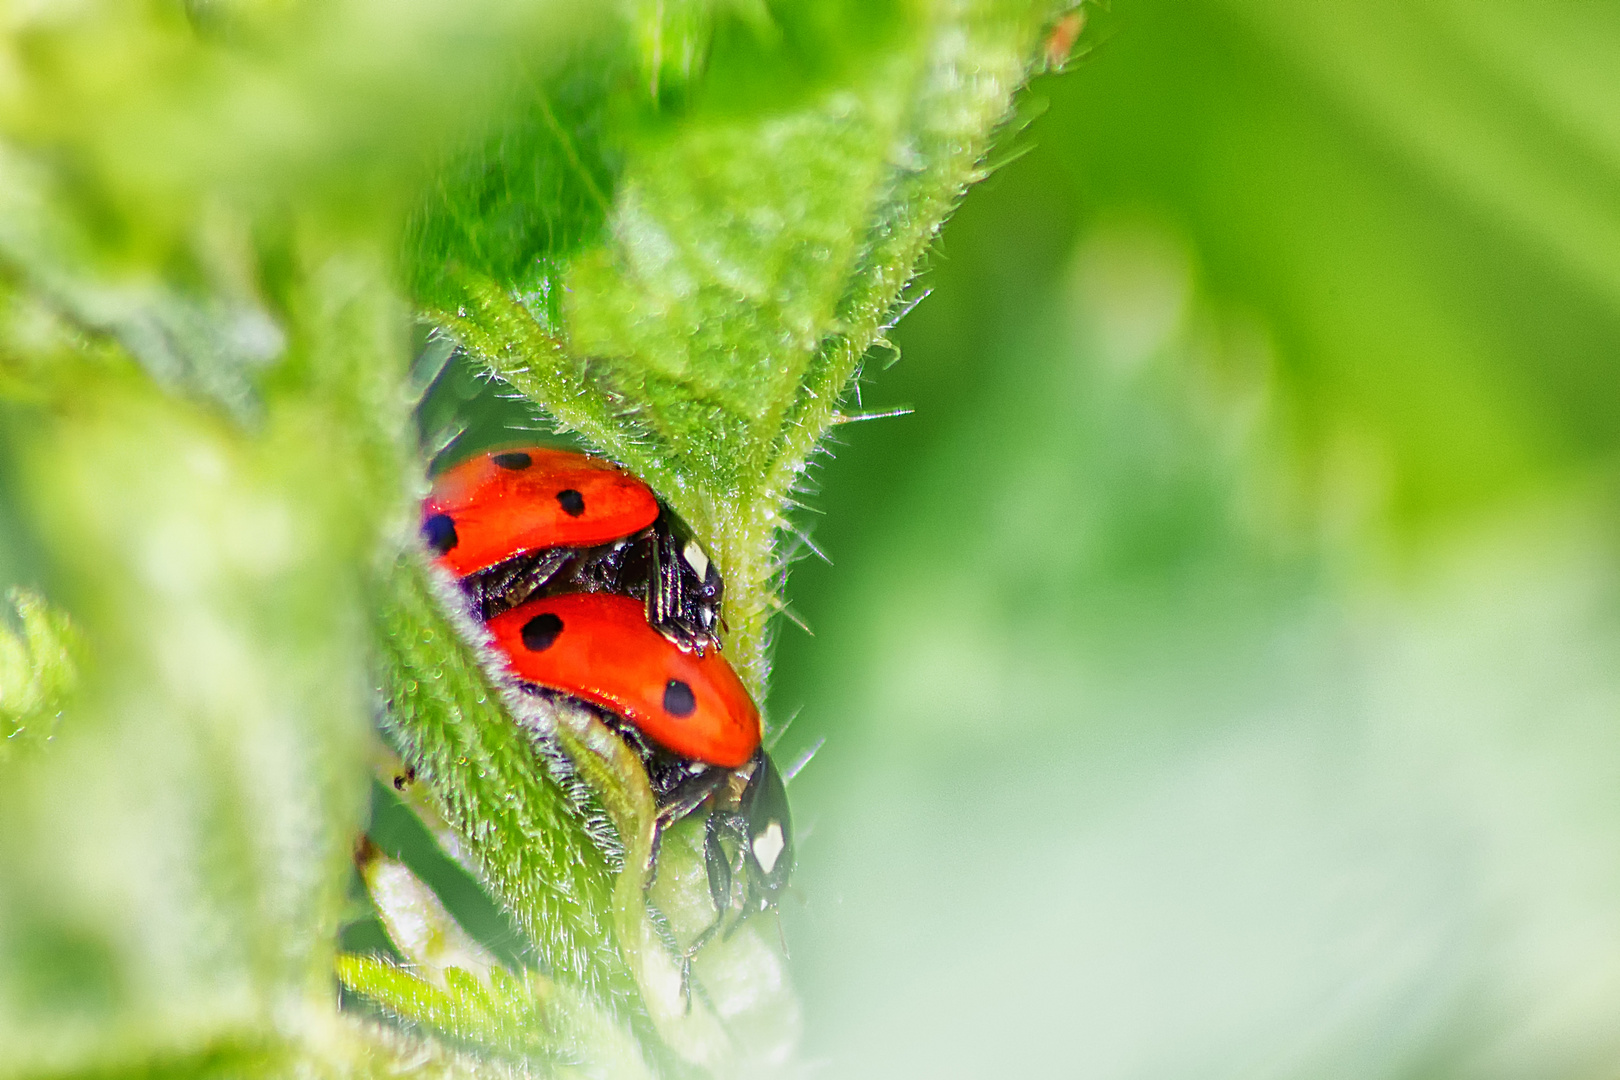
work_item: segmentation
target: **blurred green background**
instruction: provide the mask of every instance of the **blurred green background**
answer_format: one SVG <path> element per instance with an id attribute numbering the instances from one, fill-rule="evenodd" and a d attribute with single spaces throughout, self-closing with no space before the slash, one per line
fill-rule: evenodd
<path id="1" fill-rule="evenodd" d="M 833 562 L 799 562 L 788 595 L 815 635 L 781 629 L 770 715 L 795 721 L 776 750 L 782 761 L 827 740 L 791 788 L 801 837 L 798 883 L 784 918 L 807 1003 L 808 1056 L 834 1076 L 1611 1076 L 1620 1057 L 1620 636 L 1614 568 L 1615 363 L 1620 336 L 1620 7 L 1579 2 L 1117 2 L 1093 18 L 1072 71 L 1037 82 L 1026 109 L 1050 106 L 1018 142 L 1030 150 L 973 192 L 946 231 L 925 281 L 934 291 L 893 334 L 905 360 L 868 362 L 861 404 L 915 414 L 849 426 L 815 474 L 813 537 Z"/>

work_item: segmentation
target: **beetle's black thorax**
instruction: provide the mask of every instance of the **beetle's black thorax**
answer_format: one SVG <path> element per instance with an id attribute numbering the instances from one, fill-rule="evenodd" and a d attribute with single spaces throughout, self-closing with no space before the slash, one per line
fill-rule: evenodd
<path id="1" fill-rule="evenodd" d="M 607 592 L 643 600 L 649 624 L 684 650 L 701 654 L 710 648 L 720 649 L 722 578 L 684 522 L 663 503 L 655 523 L 626 538 L 591 547 L 557 547 L 525 552 L 462 578 L 462 585 L 478 618 L 484 622 L 531 599 L 576 592 Z"/>

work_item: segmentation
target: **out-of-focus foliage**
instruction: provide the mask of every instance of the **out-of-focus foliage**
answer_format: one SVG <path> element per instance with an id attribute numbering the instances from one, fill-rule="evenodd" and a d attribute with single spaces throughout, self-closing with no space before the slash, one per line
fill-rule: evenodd
<path id="1" fill-rule="evenodd" d="M 0 626 L 0 741 L 0 763 L 27 748 L 37 748 L 47 741 L 78 679 L 78 668 L 83 659 L 75 629 L 62 613 L 52 610 L 41 597 L 29 590 L 14 589 L 10 595 L 20 627 L 17 631 Z"/>
<path id="2" fill-rule="evenodd" d="M 790 790 L 801 826 L 801 903 L 786 906 L 813 1051 L 840 1077 L 918 1075 L 1586 1077 L 1613 1071 L 1619 998 L 1620 646 L 1613 476 L 1620 311 L 1611 270 L 1620 175 L 1620 22 L 1599 4 L 1287 4 L 1119 0 L 1081 38 L 1092 49 L 1068 76 L 1035 84 L 1050 108 L 1029 130 L 1029 152 L 976 191 L 945 233 L 927 299 L 894 333 L 905 359 L 862 388 L 867 410 L 912 405 L 914 415 L 850 428 L 819 479 L 817 540 L 835 563 L 798 565 L 788 592 L 817 635 L 783 634 L 775 669 L 772 710 L 799 715 L 777 756 L 828 740 Z"/>
<path id="3" fill-rule="evenodd" d="M 535 1068 L 543 1074 L 566 1068 L 577 1075 L 631 1080 L 654 1075 L 643 1060 L 639 1046 L 612 1017 L 599 1012 L 592 1002 L 532 971 L 515 974 L 498 965 L 476 974 L 455 966 L 438 969 L 438 980 L 430 980 L 411 970 L 365 956 L 341 956 L 338 969 L 347 986 L 356 987 L 398 1019 L 431 1033 L 436 1039 L 500 1061 Z M 572 1048 L 568 1054 L 559 1054 L 558 1047 Z"/>

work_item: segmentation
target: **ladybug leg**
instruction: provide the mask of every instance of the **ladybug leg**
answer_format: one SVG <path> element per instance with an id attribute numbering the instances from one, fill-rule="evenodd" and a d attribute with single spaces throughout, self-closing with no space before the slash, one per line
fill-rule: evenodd
<path id="1" fill-rule="evenodd" d="M 559 574 L 556 585 L 548 590 L 555 592 L 625 592 L 627 568 L 633 567 L 639 549 L 634 539 L 622 539 L 586 550 L 564 574 Z"/>
<path id="2" fill-rule="evenodd" d="M 645 873 L 643 891 L 649 890 L 656 881 L 658 857 L 664 831 L 668 826 L 690 814 L 710 798 L 716 789 L 726 782 L 729 774 L 726 770 L 708 769 L 680 782 L 661 799 L 655 820 L 653 837 Z"/>
<path id="3" fill-rule="evenodd" d="M 679 955 L 682 987 L 688 1013 L 691 1006 L 691 971 L 693 960 L 723 926 L 729 907 L 733 868 L 721 842 L 724 814 L 714 810 L 708 817 L 705 827 L 705 863 L 711 897 L 716 909 L 716 918 L 703 929 Z"/>
<path id="4" fill-rule="evenodd" d="M 461 583 L 471 602 L 484 622 L 522 603 L 549 584 L 576 554 L 575 549 L 557 548 L 533 553 L 526 553 L 467 576 Z"/>
<path id="5" fill-rule="evenodd" d="M 679 574 L 672 562 L 667 537 L 666 512 L 661 510 L 659 519 L 655 522 L 648 540 L 648 559 L 649 571 L 646 584 L 645 609 L 649 624 L 661 633 L 671 637 L 679 644 L 683 642 L 674 623 L 674 616 L 671 578 Z"/>
<path id="6" fill-rule="evenodd" d="M 542 552 L 532 557 L 506 584 L 498 602 L 508 609 L 519 605 L 538 593 L 552 582 L 574 557 L 575 553 L 572 549 L 560 548 Z"/>
<path id="7" fill-rule="evenodd" d="M 731 905 L 733 874 L 732 860 L 723 848 L 722 839 L 725 828 L 724 815 L 717 811 L 710 814 L 705 824 L 705 864 L 711 898 L 718 916 L 722 918 Z"/>
<path id="8" fill-rule="evenodd" d="M 723 589 L 720 573 L 690 531 L 666 505 L 649 531 L 645 581 L 645 603 L 648 623 L 684 650 L 703 656 L 709 648 L 720 649 L 717 624 Z"/>
<path id="9" fill-rule="evenodd" d="M 725 928 L 726 919 L 733 909 L 732 888 L 737 875 L 742 869 L 742 851 L 735 858 L 726 851 L 723 841 L 729 837 L 741 843 L 746 837 L 745 821 L 736 814 L 717 810 L 711 813 L 706 823 L 705 862 L 712 901 L 716 910 L 715 920 L 696 937 L 686 951 L 688 959 L 695 956 L 715 935 L 723 930 L 722 939 L 728 939 L 742 919 L 736 920 L 729 929 Z"/>

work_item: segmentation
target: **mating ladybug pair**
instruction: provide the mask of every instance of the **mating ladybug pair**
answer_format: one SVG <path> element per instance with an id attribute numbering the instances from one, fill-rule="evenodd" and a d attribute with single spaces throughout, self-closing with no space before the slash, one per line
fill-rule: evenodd
<path id="1" fill-rule="evenodd" d="M 658 829 L 706 808 L 705 862 L 717 919 L 696 945 L 717 931 L 733 906 L 733 879 L 743 870 L 743 913 L 774 906 L 792 867 L 790 821 L 783 782 L 762 745 L 759 710 L 720 651 L 722 580 L 712 561 L 686 525 L 645 484 L 608 462 L 554 448 L 527 448 L 480 454 L 441 473 L 423 507 L 422 535 L 441 565 L 459 579 L 475 614 L 488 625 L 497 647 L 527 693 L 572 697 L 586 703 L 640 755 L 659 803 Z"/>

